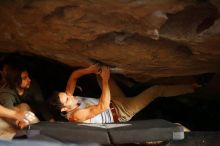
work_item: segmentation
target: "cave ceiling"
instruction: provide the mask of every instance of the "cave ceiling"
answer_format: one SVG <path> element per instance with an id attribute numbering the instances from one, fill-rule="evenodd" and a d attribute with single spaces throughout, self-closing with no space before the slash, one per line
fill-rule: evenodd
<path id="1" fill-rule="evenodd" d="M 55 60 L 73 67 L 85 67 L 95 62 L 99 62 L 111 66 L 112 72 L 121 74 L 139 81 L 146 81 L 157 78 L 166 77 L 177 77 L 195 75 L 210 72 L 218 73 L 220 60 L 220 20 L 219 16 L 220 8 L 220 0 L 133 0 L 2 0 L 0 3 L 0 52 L 6 53 L 15 52 L 19 52 L 27 54 L 40 56 Z"/>

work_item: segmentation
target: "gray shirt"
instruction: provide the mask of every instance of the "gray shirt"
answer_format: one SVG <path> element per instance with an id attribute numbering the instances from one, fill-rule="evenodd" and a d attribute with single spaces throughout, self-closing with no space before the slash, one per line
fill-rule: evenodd
<path id="1" fill-rule="evenodd" d="M 17 105 L 21 103 L 21 102 L 18 96 L 15 91 L 14 91 L 10 89 L 0 89 L 0 105 L 1 105 L 8 108 L 12 109 Z"/>
<path id="2" fill-rule="evenodd" d="M 112 114 L 110 109 L 108 108 L 107 110 L 90 119 L 90 123 L 112 123 L 114 122 Z M 80 104 L 79 108 L 81 108 L 82 109 L 92 105 L 97 105 L 99 101 L 99 99 L 91 98 L 87 97 L 83 97 L 77 96 L 76 97 L 78 100 Z M 69 114 L 71 114 L 70 112 Z"/>

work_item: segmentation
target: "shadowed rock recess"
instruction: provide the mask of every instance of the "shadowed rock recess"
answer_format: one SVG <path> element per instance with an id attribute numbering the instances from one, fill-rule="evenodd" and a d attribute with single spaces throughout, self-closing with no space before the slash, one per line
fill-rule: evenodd
<path id="1" fill-rule="evenodd" d="M 150 83 L 155 84 L 159 83 L 184 82 L 186 78 L 190 81 L 192 77 L 207 73 L 212 73 L 219 74 L 220 70 L 219 66 L 220 62 L 220 19 L 219 15 L 220 11 L 220 0 L 115 0 L 0 0 L 0 52 L 5 53 L 18 52 L 30 56 L 38 56 L 54 60 L 73 68 L 78 67 L 86 67 L 95 62 L 99 62 L 111 66 L 111 71 L 119 76 L 123 76 L 122 82 L 128 86 L 131 79 L 133 83 Z M 215 94 L 219 93 L 216 86 Z M 220 81 L 218 75 L 216 81 Z"/>

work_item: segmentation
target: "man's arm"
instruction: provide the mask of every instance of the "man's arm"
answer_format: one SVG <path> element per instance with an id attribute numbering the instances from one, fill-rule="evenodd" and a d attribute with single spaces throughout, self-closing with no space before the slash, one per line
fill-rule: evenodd
<path id="1" fill-rule="evenodd" d="M 109 108 L 111 96 L 110 93 L 109 86 L 108 82 L 110 74 L 108 67 L 102 67 L 102 71 L 100 75 L 101 75 L 102 79 L 102 93 L 98 104 L 96 105 L 90 106 L 84 109 L 79 109 L 71 113 L 72 114 L 68 117 L 69 121 L 78 122 L 83 122 L 94 117 L 103 112 L 108 108 Z"/>
<path id="2" fill-rule="evenodd" d="M 0 105 L 0 117 L 13 119 L 16 120 L 20 120 L 24 118 L 25 114 L 25 113 L 20 112 L 20 113 L 15 110 L 10 109 L 6 108 L 5 107 Z"/>
<path id="3" fill-rule="evenodd" d="M 94 73 L 98 74 L 99 70 L 99 66 L 96 64 L 92 65 L 90 67 L 82 69 L 78 69 L 78 70 L 72 72 L 72 74 L 70 76 L 66 86 L 66 91 L 67 95 L 73 95 L 73 94 L 75 90 L 77 79 L 82 76 L 85 75 L 89 74 Z"/>
<path id="4" fill-rule="evenodd" d="M 23 120 L 25 117 L 26 111 L 22 111 L 18 110 L 17 109 L 14 105 L 13 100 L 14 96 L 12 94 L 5 92 L 3 93 L 1 93 L 0 98 L 1 96 L 0 101 L 0 117 L 5 118 L 7 118 L 8 122 L 12 123 L 10 124 L 15 124 L 16 122 L 16 125 L 20 127 L 21 126 L 17 125 L 18 122 Z"/>

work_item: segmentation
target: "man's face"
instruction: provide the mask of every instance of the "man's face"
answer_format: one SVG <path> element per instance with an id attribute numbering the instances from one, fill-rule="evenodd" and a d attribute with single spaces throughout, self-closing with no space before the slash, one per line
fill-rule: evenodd
<path id="1" fill-rule="evenodd" d="M 61 108 L 61 112 L 66 111 L 66 112 L 70 111 L 74 109 L 78 106 L 78 101 L 74 96 L 70 96 L 68 95 L 64 92 L 60 92 L 59 94 L 59 98 L 61 103 L 63 107 Z"/>
<path id="2" fill-rule="evenodd" d="M 29 75 L 27 71 L 23 71 L 21 74 L 21 81 L 20 88 L 24 89 L 28 89 L 30 87 L 31 79 L 30 80 Z"/>

